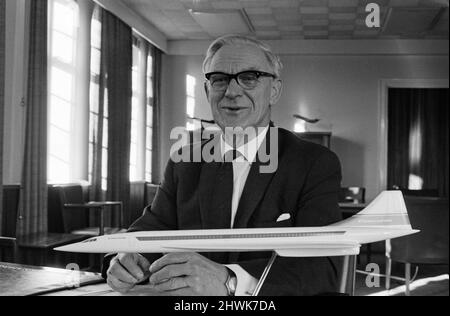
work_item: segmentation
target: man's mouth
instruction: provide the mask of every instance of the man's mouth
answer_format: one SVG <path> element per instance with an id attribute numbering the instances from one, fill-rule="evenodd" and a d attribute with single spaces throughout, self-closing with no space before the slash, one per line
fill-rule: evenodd
<path id="1" fill-rule="evenodd" d="M 222 106 L 222 110 L 223 110 L 229 113 L 238 113 L 238 112 L 246 109 L 241 107 L 224 106 L 223 108 Z"/>

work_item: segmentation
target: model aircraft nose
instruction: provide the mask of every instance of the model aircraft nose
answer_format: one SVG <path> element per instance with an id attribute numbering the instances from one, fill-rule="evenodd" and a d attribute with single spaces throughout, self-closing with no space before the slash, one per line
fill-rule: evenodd
<path id="1" fill-rule="evenodd" d="M 91 238 L 81 242 L 68 245 L 59 247 L 54 249 L 55 251 L 66 252 L 74 252 L 89 253 L 97 251 L 101 248 L 101 243 L 99 239 L 97 238 Z"/>

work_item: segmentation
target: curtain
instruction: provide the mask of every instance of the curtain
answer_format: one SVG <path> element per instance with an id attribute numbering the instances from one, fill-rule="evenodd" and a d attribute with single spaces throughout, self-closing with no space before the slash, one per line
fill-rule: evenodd
<path id="1" fill-rule="evenodd" d="M 108 150 L 107 165 L 107 187 L 105 199 L 113 201 L 123 201 L 124 225 L 131 225 L 129 210 L 130 188 L 129 174 L 131 130 L 131 107 L 132 85 L 132 29 L 119 19 L 108 11 L 100 9 L 102 29 L 101 57 L 99 105 L 99 118 L 107 117 L 107 127 L 101 118 L 94 125 L 95 135 L 92 188 L 91 197 L 97 200 L 103 198 L 102 189 L 102 148 L 107 146 Z M 105 220 L 108 225 L 117 226 L 119 221 L 117 212 L 108 212 Z M 108 132 L 107 140 L 102 136 L 106 128 Z"/>
<path id="2" fill-rule="evenodd" d="M 153 56 L 154 63 L 153 64 L 153 130 L 153 135 L 152 146 L 153 150 L 152 169 L 152 182 L 155 184 L 159 184 L 161 179 L 160 162 L 160 155 L 161 151 L 160 140 L 160 133 L 161 111 L 161 88 L 162 66 L 162 53 L 157 47 L 151 46 L 150 52 Z"/>
<path id="3" fill-rule="evenodd" d="M 437 191 L 439 196 L 448 198 L 449 192 L 449 135 L 448 102 L 448 89 L 389 89 L 388 122 L 388 185 L 390 189 L 395 186 L 404 189 Z"/>
<path id="4" fill-rule="evenodd" d="M 29 49 L 26 104 L 25 142 L 21 193 L 20 198 L 17 231 L 18 236 L 47 231 L 47 18 L 47 0 L 30 0 L 29 23 Z"/>
<path id="5" fill-rule="evenodd" d="M 0 237 L 5 232 L 2 232 L 3 222 L 3 158 L 3 140 L 4 118 L 4 97 L 5 75 L 5 24 L 5 11 L 6 5 L 5 0 L 0 0 Z"/>

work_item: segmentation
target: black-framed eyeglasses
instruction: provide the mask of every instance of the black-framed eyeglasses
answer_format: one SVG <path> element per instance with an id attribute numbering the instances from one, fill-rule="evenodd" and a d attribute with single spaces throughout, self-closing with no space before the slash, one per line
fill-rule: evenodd
<path id="1" fill-rule="evenodd" d="M 206 74 L 206 78 L 210 83 L 213 89 L 217 91 L 225 91 L 228 87 L 232 79 L 235 79 L 240 86 L 245 89 L 248 90 L 254 89 L 258 85 L 260 77 L 271 77 L 275 79 L 277 76 L 266 72 L 256 71 L 248 70 L 250 71 L 245 71 L 235 74 L 228 74 L 220 72 L 214 72 Z"/>

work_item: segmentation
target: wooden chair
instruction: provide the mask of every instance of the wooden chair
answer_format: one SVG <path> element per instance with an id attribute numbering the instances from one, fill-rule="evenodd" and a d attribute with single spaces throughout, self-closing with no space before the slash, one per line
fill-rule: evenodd
<path id="1" fill-rule="evenodd" d="M 56 205 L 59 209 L 64 229 L 64 233 L 77 235 L 96 236 L 106 234 L 112 234 L 122 232 L 122 206 L 120 202 L 85 202 L 82 185 L 61 185 L 59 186 L 53 186 L 49 189 L 53 192 L 51 194 L 56 201 L 52 201 L 52 205 Z M 104 227 L 103 222 L 103 213 L 107 207 L 112 207 L 114 206 L 119 206 L 119 227 Z M 98 227 L 87 227 L 89 220 L 89 215 L 86 211 L 96 211 L 99 218 L 100 223 Z"/>
<path id="2" fill-rule="evenodd" d="M 0 262 L 4 262 L 17 263 L 18 257 L 18 247 L 16 238 L 4 237 L 0 237 Z"/>
<path id="3" fill-rule="evenodd" d="M 390 288 L 391 267 L 392 261 L 401 262 L 405 264 L 405 275 L 404 279 L 406 286 L 406 295 L 410 294 L 409 288 L 411 280 L 411 264 L 437 264 L 448 265 L 449 261 L 449 208 L 448 199 L 431 197 L 421 197 L 405 196 L 405 201 L 412 227 L 421 231 L 420 233 L 413 235 L 392 240 L 386 243 L 386 289 Z"/>

